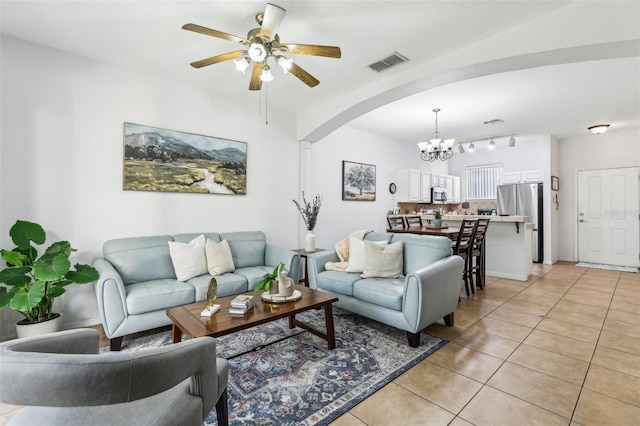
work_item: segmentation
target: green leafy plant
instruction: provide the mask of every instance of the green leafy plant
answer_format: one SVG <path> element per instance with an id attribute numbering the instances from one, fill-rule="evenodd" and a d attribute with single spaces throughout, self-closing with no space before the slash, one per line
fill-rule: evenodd
<path id="1" fill-rule="evenodd" d="M 277 280 L 279 271 L 284 267 L 284 262 L 279 262 L 277 266 L 274 268 L 273 272 L 264 274 L 262 279 L 257 284 L 254 289 L 254 292 L 257 293 L 262 289 L 266 292 L 268 292 L 270 288 L 272 281 Z"/>
<path id="2" fill-rule="evenodd" d="M 53 300 L 66 292 L 65 287 L 70 284 L 84 284 L 96 281 L 99 277 L 98 271 L 89 265 L 75 264 L 72 270 L 70 259 L 71 253 L 75 251 L 68 241 L 61 241 L 51 244 L 39 258 L 37 249 L 31 244 L 40 245 L 45 244 L 46 234 L 41 225 L 31 222 L 19 220 L 10 228 L 10 235 L 16 247 L 10 251 L 4 249 L 0 250 L 1 256 L 7 265 L 0 273 L 0 282 L 7 286 L 0 286 L 0 308 L 8 306 L 12 309 L 23 314 L 28 322 L 36 323 L 53 318 Z"/>
<path id="3" fill-rule="evenodd" d="M 441 219 L 442 217 L 442 215 L 440 211 L 439 210 L 435 210 L 433 214 L 434 214 L 434 219 Z"/>

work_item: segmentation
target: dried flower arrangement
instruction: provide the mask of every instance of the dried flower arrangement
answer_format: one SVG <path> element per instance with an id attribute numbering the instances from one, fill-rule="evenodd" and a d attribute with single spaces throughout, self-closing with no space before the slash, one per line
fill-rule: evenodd
<path id="1" fill-rule="evenodd" d="M 321 204 L 322 198 L 318 195 L 315 196 L 311 203 L 306 201 L 304 191 L 302 193 L 303 206 L 300 205 L 296 200 L 292 200 L 298 209 L 305 223 L 307 230 L 312 231 L 315 227 Z"/>

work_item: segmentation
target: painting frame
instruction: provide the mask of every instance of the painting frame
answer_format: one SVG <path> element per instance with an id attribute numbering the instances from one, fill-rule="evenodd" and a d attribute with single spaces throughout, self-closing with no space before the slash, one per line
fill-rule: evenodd
<path id="1" fill-rule="evenodd" d="M 376 167 L 375 165 L 344 160 L 342 162 L 342 201 L 376 201 Z"/>
<path id="2" fill-rule="evenodd" d="M 197 193 L 228 195 L 246 195 L 247 153 L 248 144 L 244 142 L 187 132 L 167 129 L 128 122 L 123 123 L 123 190 L 160 192 Z"/>
<path id="3" fill-rule="evenodd" d="M 555 176 L 551 176 L 551 189 L 555 191 L 559 191 L 559 178 Z"/>

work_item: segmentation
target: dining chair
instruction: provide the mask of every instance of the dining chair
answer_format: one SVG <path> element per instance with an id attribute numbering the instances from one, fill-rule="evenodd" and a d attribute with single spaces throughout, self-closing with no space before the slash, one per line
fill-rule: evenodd
<path id="1" fill-rule="evenodd" d="M 471 292 L 475 293 L 471 265 L 471 252 L 475 238 L 475 236 L 479 221 L 478 219 L 463 219 L 457 238 L 453 247 L 453 253 L 463 258 L 465 262 L 463 276 L 467 296 L 470 296 Z"/>
<path id="2" fill-rule="evenodd" d="M 418 215 L 414 215 L 416 216 L 405 216 L 404 218 L 406 223 L 406 227 L 408 228 L 417 227 L 421 227 L 423 226 L 422 217 Z"/>
<path id="3" fill-rule="evenodd" d="M 470 260 L 470 272 L 472 275 L 475 271 L 476 278 L 475 282 L 478 288 L 484 289 L 486 277 L 485 268 L 485 258 L 486 246 L 485 242 L 487 229 L 491 219 L 478 219 L 478 224 L 471 249 Z"/>
<path id="4" fill-rule="evenodd" d="M 398 216 L 392 217 L 387 216 L 387 222 L 390 230 L 391 229 L 403 229 L 407 226 L 405 226 L 405 222 L 402 216 Z"/>

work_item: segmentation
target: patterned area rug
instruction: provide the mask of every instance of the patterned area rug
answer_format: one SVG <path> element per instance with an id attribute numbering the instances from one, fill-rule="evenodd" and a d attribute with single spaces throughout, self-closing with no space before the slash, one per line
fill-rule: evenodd
<path id="1" fill-rule="evenodd" d="M 634 267 L 619 266 L 613 265 L 599 264 L 580 262 L 575 265 L 581 267 L 593 268 L 611 270 L 615 271 L 624 272 L 638 273 L 638 269 Z"/>
<path id="2" fill-rule="evenodd" d="M 422 332 L 420 347 L 416 348 L 408 346 L 405 332 L 334 307 L 334 321 L 336 332 L 336 350 L 327 350 L 327 342 L 299 328 L 290 330 L 285 319 L 259 326 L 217 339 L 218 356 L 230 360 L 229 397 L 229 419 L 231 425 L 326 425 L 347 411 L 444 345 L 447 341 Z M 170 331 L 126 341 L 121 350 L 133 351 L 170 344 Z M 298 317 L 324 331 L 324 310 L 306 312 Z M 206 425 L 216 425 L 215 409 L 207 418 Z"/>

